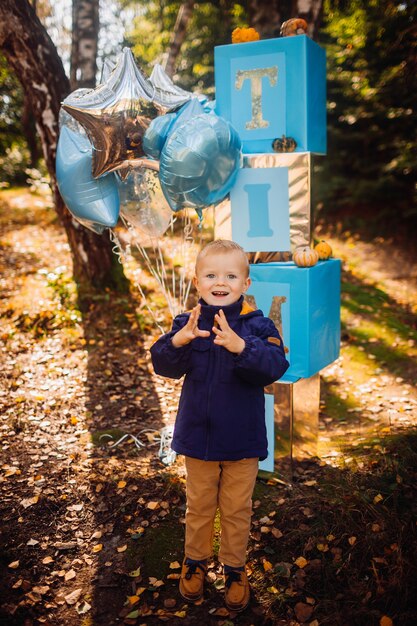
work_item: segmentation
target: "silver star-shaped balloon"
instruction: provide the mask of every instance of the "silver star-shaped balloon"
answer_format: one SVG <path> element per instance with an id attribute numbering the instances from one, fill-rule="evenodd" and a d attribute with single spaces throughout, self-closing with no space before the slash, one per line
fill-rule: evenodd
<path id="1" fill-rule="evenodd" d="M 154 69 L 151 79 L 147 79 L 137 67 L 130 49 L 125 47 L 113 71 L 108 76 L 105 82 L 96 88 L 86 93 L 75 92 L 67 97 L 61 107 L 73 116 L 85 129 L 93 146 L 92 174 L 95 178 L 119 169 L 122 177 L 126 176 L 131 168 L 150 165 L 148 160 L 144 159 L 144 153 L 142 147 L 142 138 L 151 121 L 158 115 L 182 105 L 191 98 L 192 94 L 176 87 L 161 67 Z"/>

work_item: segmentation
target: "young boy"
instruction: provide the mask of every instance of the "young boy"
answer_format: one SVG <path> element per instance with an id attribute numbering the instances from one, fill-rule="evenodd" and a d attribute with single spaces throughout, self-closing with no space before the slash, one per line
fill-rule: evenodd
<path id="1" fill-rule="evenodd" d="M 252 495 L 258 470 L 258 461 L 267 458 L 267 442 L 264 403 L 264 387 L 279 379 L 289 366 L 278 331 L 271 320 L 244 302 L 243 296 L 250 284 L 248 260 L 244 250 L 233 241 L 217 240 L 207 245 L 197 256 L 194 281 L 200 297 L 198 304 L 192 311 L 178 315 L 174 320 L 171 332 L 161 337 L 150 349 L 156 374 L 174 378 L 185 376 L 175 426 L 172 447 L 177 453 L 185 455 L 187 504 L 186 517 L 185 552 L 180 581 L 180 592 L 186 600 L 195 601 L 201 598 L 208 560 L 212 555 L 213 532 L 216 509 L 220 509 L 221 539 L 219 559 L 224 565 L 226 606 L 233 611 L 241 611 L 249 604 L 250 593 L 245 565 L 252 510 Z"/>

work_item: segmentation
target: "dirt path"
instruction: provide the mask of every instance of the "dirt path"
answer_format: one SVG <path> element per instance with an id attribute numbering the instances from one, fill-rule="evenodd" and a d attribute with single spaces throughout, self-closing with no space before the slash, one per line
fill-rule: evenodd
<path id="1" fill-rule="evenodd" d="M 158 459 L 154 432 L 173 421 L 179 385 L 153 376 L 146 348 L 155 329 L 136 292 L 125 298 L 109 293 L 93 293 L 80 304 L 71 275 L 69 247 L 48 203 L 31 195 L 2 192 L 0 197 L 1 249 L 0 253 L 2 368 L 0 374 L 1 502 L 0 625 L 107 626 L 114 624 L 224 624 L 271 624 L 350 625 L 342 620 L 343 611 L 313 589 L 323 586 L 317 563 L 326 551 L 316 527 L 320 508 L 328 507 L 329 536 L 336 535 L 339 521 L 332 519 L 334 504 L 312 499 L 319 479 L 320 463 L 296 462 L 293 488 L 277 481 L 261 482 L 257 488 L 250 551 L 253 597 L 250 609 L 240 616 L 227 613 L 222 602 L 220 569 L 215 561 L 210 571 L 205 603 L 198 606 L 184 605 L 177 593 L 178 562 L 181 558 L 184 510 L 183 465 L 165 467 Z M 348 437 L 359 444 L 378 429 L 398 430 L 416 423 L 416 280 L 411 271 L 408 277 L 390 269 L 390 252 L 358 242 L 332 241 L 336 254 L 345 259 L 343 356 L 323 373 L 320 451 L 326 462 L 338 466 Z M 136 434 L 145 445 L 139 451 L 131 438 L 110 451 L 108 434 L 115 440 L 124 432 Z M 327 552 L 335 559 L 345 552 L 346 530 L 339 530 L 340 544 Z M 364 603 L 357 624 L 375 625 Z M 375 616 L 383 612 L 375 593 Z M 285 548 L 276 548 L 283 533 L 286 539 Z M 335 581 L 341 596 L 346 582 Z M 357 290 L 367 295 L 358 305 Z M 296 559 L 305 554 L 307 569 Z"/>

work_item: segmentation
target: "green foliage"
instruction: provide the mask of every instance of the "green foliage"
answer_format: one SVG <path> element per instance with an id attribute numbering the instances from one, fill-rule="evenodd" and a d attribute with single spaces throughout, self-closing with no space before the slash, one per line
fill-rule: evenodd
<path id="1" fill-rule="evenodd" d="M 393 228 L 400 218 L 417 221 L 416 182 L 417 175 L 415 149 L 416 141 L 415 109 L 417 101 L 416 62 L 412 30 L 417 11 L 415 3 L 390 0 L 351 0 L 346 2 L 325 0 L 325 21 L 320 38 L 327 51 L 328 63 L 328 133 L 329 143 L 328 156 L 316 165 L 317 184 L 315 201 L 327 214 L 341 210 L 368 217 L 371 213 L 377 216 L 380 227 Z"/>
<path id="2" fill-rule="evenodd" d="M 230 43 L 231 33 L 236 26 L 247 23 L 244 8 L 240 3 L 225 3 L 197 2 L 194 7 L 193 13 L 187 28 L 186 39 L 182 45 L 176 66 L 175 82 L 188 90 L 201 92 L 214 96 L 214 46 Z M 160 1 L 162 2 L 136 2 L 134 6 L 141 5 L 140 14 L 135 21 L 132 29 L 127 38 L 127 43 L 132 46 L 134 54 L 143 64 L 148 72 L 151 65 L 157 62 L 161 63 L 168 50 L 178 12 L 181 2 Z"/>
<path id="3" fill-rule="evenodd" d="M 14 75 L 10 70 L 4 56 L 0 53 L 0 156 L 5 154 L 6 148 L 21 135 L 22 129 L 20 120 L 23 103 L 23 93 L 20 84 Z"/>
<path id="4" fill-rule="evenodd" d="M 20 84 L 14 75 L 10 70 L 4 56 L 0 53 L 0 179 L 3 184 L 11 182 L 18 184 L 24 183 L 26 179 L 25 169 L 29 164 L 29 154 L 23 134 L 21 120 L 23 105 L 23 93 Z"/>

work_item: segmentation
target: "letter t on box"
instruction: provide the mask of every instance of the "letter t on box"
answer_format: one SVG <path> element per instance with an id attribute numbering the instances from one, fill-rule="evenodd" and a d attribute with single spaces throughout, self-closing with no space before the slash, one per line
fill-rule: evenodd
<path id="1" fill-rule="evenodd" d="M 244 153 L 271 153 L 273 140 L 283 135 L 294 138 L 297 143 L 297 151 L 324 154 L 326 150 L 326 108 L 325 51 L 308 37 L 304 35 L 221 46 L 215 48 L 216 113 L 232 123 L 242 139 Z"/>

